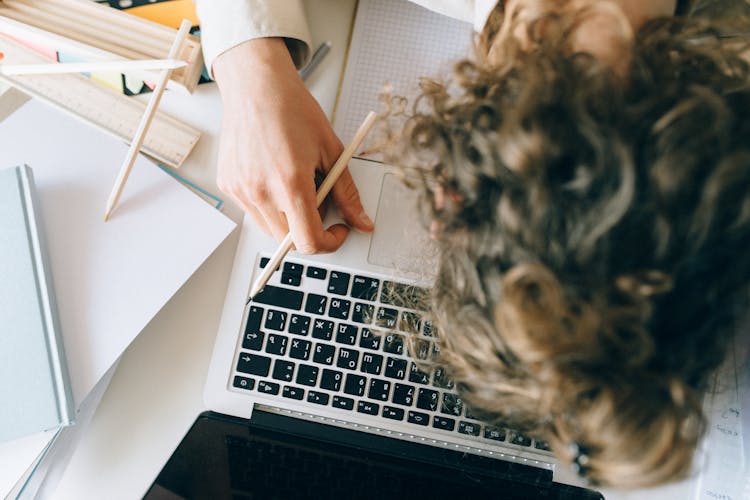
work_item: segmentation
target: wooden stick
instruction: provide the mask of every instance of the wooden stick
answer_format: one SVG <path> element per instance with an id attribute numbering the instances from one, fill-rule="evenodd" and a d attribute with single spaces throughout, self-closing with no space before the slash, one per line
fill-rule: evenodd
<path id="1" fill-rule="evenodd" d="M 78 31 L 88 33 L 96 38 L 125 47 L 137 47 L 141 51 L 154 58 L 159 58 L 168 52 L 171 44 L 171 38 L 163 38 L 155 40 L 151 37 L 140 35 L 131 28 L 125 27 L 108 21 L 105 25 L 101 20 L 89 15 L 84 15 L 72 9 L 70 5 L 66 7 L 58 5 L 50 0 L 45 0 L 40 2 L 36 2 L 41 10 L 54 16 L 58 19 L 66 19 L 69 25 L 75 26 Z"/>
<path id="2" fill-rule="evenodd" d="M 56 4 L 75 11 L 84 16 L 97 18 L 101 20 L 104 25 L 108 26 L 116 24 L 126 28 L 131 29 L 140 35 L 164 40 L 169 44 L 173 39 L 174 33 L 174 29 L 154 22 L 131 15 L 105 5 L 101 5 L 89 0 L 37 0 Z"/>
<path id="3" fill-rule="evenodd" d="M 176 69 L 188 65 L 186 61 L 163 59 L 149 59 L 130 61 L 125 60 L 115 61 L 106 61 L 71 63 L 24 64 L 0 64 L 0 74 L 9 75 L 30 75 L 76 73 L 105 72 L 127 73 L 131 71 Z"/>
<path id="4" fill-rule="evenodd" d="M 8 7 L 1 9 L 0 13 L 4 16 L 28 25 L 33 26 L 87 45 L 101 49 L 110 53 L 131 59 L 149 59 L 148 55 L 133 49 L 124 47 L 99 39 L 78 31 L 73 28 L 69 30 L 64 29 L 54 20 L 45 15 L 29 9 L 25 5 L 17 9 L 14 0 L 3 0 L 3 3 L 8 5 Z"/>
<path id="5" fill-rule="evenodd" d="M 370 111 L 352 140 L 339 157 L 318 189 L 316 197 L 316 205 L 320 206 L 330 191 L 337 180 L 347 167 L 349 162 L 369 132 L 377 117 L 376 113 Z M 290 250 L 293 245 L 291 233 L 287 233 L 286 237 L 282 241 L 279 246 L 251 288 L 247 303 L 260 292 L 264 287 L 277 268 Z"/>
<path id="6" fill-rule="evenodd" d="M 105 222 L 109 220 L 111 214 L 119 200 L 121 194 L 129 175 L 136 157 L 142 145 L 145 135 L 154 115 L 169 78 L 171 70 L 167 69 L 162 72 L 144 112 L 135 135 L 119 173 L 114 186 L 107 203 L 107 208 L 104 218 Z M 191 25 L 189 21 L 183 20 L 167 58 L 174 59 L 181 49 L 183 43 L 189 32 Z"/>

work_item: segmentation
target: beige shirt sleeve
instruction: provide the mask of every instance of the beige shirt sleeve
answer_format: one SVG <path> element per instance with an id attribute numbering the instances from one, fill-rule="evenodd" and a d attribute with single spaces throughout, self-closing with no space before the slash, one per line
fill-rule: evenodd
<path id="1" fill-rule="evenodd" d="M 305 65 L 310 56 L 311 39 L 306 19 L 302 0 L 195 0 L 198 16 L 200 20 L 202 45 L 206 66 L 211 74 L 213 62 L 222 53 L 248 40 L 267 37 L 284 37 L 295 65 L 299 68 Z"/>

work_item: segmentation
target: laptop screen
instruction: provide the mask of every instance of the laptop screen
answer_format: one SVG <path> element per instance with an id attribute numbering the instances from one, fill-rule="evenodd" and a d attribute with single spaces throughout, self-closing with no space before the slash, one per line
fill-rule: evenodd
<path id="1" fill-rule="evenodd" d="M 513 499 L 558 498 L 593 499 L 602 498 L 600 494 L 574 487 L 552 483 L 550 472 L 526 466 L 329 426 L 256 410 L 252 422 L 211 412 L 200 415 L 156 479 L 144 498 L 150 500 L 203 499 L 316 498 L 431 498 Z"/>

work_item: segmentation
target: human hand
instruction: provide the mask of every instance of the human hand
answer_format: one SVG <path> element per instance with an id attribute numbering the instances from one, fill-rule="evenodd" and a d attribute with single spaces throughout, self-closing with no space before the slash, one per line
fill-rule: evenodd
<path id="1" fill-rule="evenodd" d="M 327 173 L 343 150 L 343 146 L 333 131 L 325 115 L 300 78 L 282 39 L 264 38 L 249 41 L 231 49 L 216 59 L 213 70 L 222 95 L 224 113 L 218 159 L 217 186 L 252 217 L 259 227 L 280 241 L 290 232 L 297 251 L 307 254 L 334 251 L 343 243 L 350 229 L 341 223 L 324 229 L 316 204 L 315 171 Z M 332 188 L 331 196 L 348 225 L 364 232 L 372 231 L 374 225 L 365 212 L 348 168 Z"/>

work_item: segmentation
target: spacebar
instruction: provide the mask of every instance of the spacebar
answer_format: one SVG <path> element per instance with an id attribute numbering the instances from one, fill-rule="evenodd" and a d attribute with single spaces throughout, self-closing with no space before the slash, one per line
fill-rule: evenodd
<path id="1" fill-rule="evenodd" d="M 283 288 L 270 285 L 266 285 L 263 289 L 253 300 L 255 302 L 270 305 L 297 310 L 301 310 L 303 299 L 303 292 L 296 290 Z"/>

